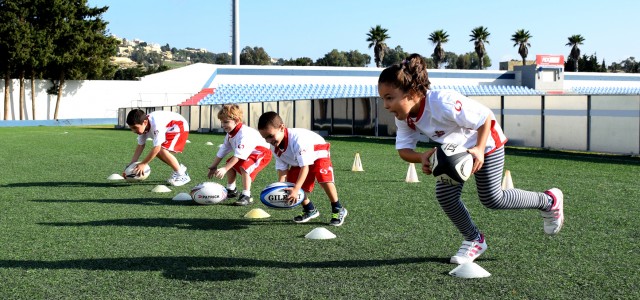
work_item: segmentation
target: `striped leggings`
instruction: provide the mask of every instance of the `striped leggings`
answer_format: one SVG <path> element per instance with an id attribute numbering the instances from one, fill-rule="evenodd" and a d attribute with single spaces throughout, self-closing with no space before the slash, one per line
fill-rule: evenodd
<path id="1" fill-rule="evenodd" d="M 485 158 L 482 168 L 475 173 L 478 195 L 481 203 L 486 207 L 492 209 L 531 209 L 535 208 L 540 210 L 549 208 L 548 198 L 545 193 L 527 191 L 515 189 L 502 190 L 501 184 L 504 165 L 504 147 L 496 150 Z M 455 186 L 437 182 L 435 191 L 438 202 L 448 217 L 468 242 L 480 238 L 480 231 L 472 220 L 468 211 L 461 199 L 461 195 L 463 184 Z"/>

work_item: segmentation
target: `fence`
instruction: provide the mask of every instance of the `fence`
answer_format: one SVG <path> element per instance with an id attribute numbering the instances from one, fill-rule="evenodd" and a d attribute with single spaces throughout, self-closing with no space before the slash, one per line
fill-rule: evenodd
<path id="1" fill-rule="evenodd" d="M 490 108 L 496 116 L 509 140 L 508 145 L 518 146 L 637 155 L 640 154 L 640 95 L 519 95 L 517 96 L 474 96 L 473 98 Z M 306 128 L 329 135 L 394 136 L 396 132 L 393 116 L 384 110 L 380 99 L 376 97 L 360 98 L 283 101 L 248 103 L 239 104 L 244 113 L 244 123 L 255 128 L 260 115 L 267 111 L 277 111 L 288 126 Z M 203 105 L 201 106 L 168 106 L 143 108 L 148 112 L 159 110 L 168 110 L 180 113 L 188 120 L 192 131 L 207 132 L 222 132 L 217 117 L 220 105 Z M 126 115 L 132 108 L 120 108 L 118 114 L 118 127 L 125 127 Z"/>

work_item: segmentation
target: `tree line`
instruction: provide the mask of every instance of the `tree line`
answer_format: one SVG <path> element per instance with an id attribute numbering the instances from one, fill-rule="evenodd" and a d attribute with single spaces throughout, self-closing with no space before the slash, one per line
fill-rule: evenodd
<path id="1" fill-rule="evenodd" d="M 473 42 L 473 51 L 460 54 L 444 50 L 444 45 L 450 40 L 447 32 L 441 29 L 432 32 L 427 39 L 435 46 L 431 55 L 425 56 L 425 62 L 429 68 L 461 69 L 478 69 L 482 70 L 492 66 L 492 62 L 485 49 L 485 44 L 489 44 L 490 33 L 487 27 L 479 26 L 471 29 L 469 42 Z M 300 57 L 273 61 L 264 48 L 247 46 L 240 52 L 240 65 L 320 66 L 364 67 L 370 64 L 372 57 L 356 50 L 348 51 L 342 51 L 334 49 L 322 57 L 315 60 L 309 57 Z M 595 53 L 590 55 L 582 54 L 579 46 L 584 44 L 585 38 L 579 34 L 569 36 L 566 45 L 572 47 L 565 63 L 565 70 L 569 72 L 616 72 L 639 73 L 640 63 L 631 57 L 618 63 L 612 63 L 608 68 L 605 61 L 600 62 Z M 389 38 L 388 30 L 377 24 L 368 31 L 366 40 L 369 48 L 373 48 L 373 57 L 376 67 L 385 67 L 402 62 L 409 54 L 399 45 L 393 48 L 386 45 Z M 526 65 L 527 59 L 531 45 L 530 41 L 533 37 L 529 31 L 524 29 L 519 29 L 510 37 L 522 60 L 522 64 Z M 197 62 L 221 64 L 231 64 L 231 56 L 226 53 L 214 54 L 188 53 L 183 55 L 189 56 L 191 62 Z M 172 48 L 172 53 L 179 50 Z"/>
<path id="2" fill-rule="evenodd" d="M 453 53 L 445 51 L 443 45 L 449 42 L 449 34 L 441 28 L 429 34 L 428 39 L 435 47 L 431 55 L 426 58 L 427 65 L 431 68 L 439 68 L 443 66 L 448 69 L 484 69 L 492 65 L 486 53 L 485 44 L 489 44 L 490 33 L 486 27 L 478 26 L 471 30 L 469 42 L 473 42 L 474 51 L 458 56 Z M 566 45 L 572 47 L 565 63 L 565 70 L 571 72 L 616 72 L 639 73 L 640 64 L 632 57 L 618 63 L 612 63 L 608 68 L 604 59 L 600 64 L 595 53 L 591 55 L 581 54 L 579 46 L 584 44 L 585 38 L 579 34 L 569 36 Z M 377 67 L 385 67 L 400 62 L 395 53 L 400 47 L 393 49 L 387 47 L 386 40 L 390 38 L 386 29 L 378 25 L 371 28 L 367 34 L 367 42 L 369 42 L 369 48 L 374 48 L 374 58 Z M 519 29 L 510 37 L 522 59 L 522 64 L 526 66 L 526 59 L 529 53 L 530 41 L 533 37 L 529 31 L 524 29 Z M 387 54 L 394 57 L 390 60 L 386 59 Z"/>
<path id="3" fill-rule="evenodd" d="M 52 84 L 47 93 L 57 96 L 53 119 L 57 119 L 65 80 L 119 79 L 130 80 L 149 74 L 169 70 L 161 54 L 145 52 L 143 45 L 135 48 L 129 57 L 138 64 L 133 68 L 119 68 L 110 61 L 117 53 L 118 40 L 107 33 L 107 23 L 102 17 L 109 7 L 88 7 L 88 0 L 0 0 L 0 72 L 4 80 L 4 119 L 8 120 L 11 79 L 18 78 L 20 88 L 19 111 L 20 119 L 24 120 L 25 84 L 28 79 L 32 91 L 36 90 L 35 79 L 48 79 Z M 400 45 L 393 48 L 387 46 L 388 30 L 377 24 L 366 33 L 366 41 L 374 56 L 354 50 L 344 51 L 334 49 L 316 60 L 306 57 L 273 60 L 263 47 L 245 47 L 240 54 L 240 65 L 325 66 L 364 67 L 370 64 L 373 57 L 376 67 L 385 67 L 399 63 L 409 55 Z M 486 69 L 492 65 L 484 45 L 489 43 L 490 32 L 485 26 L 479 26 L 471 30 L 469 42 L 473 42 L 473 51 L 461 54 L 445 51 L 444 46 L 449 40 L 448 33 L 443 28 L 430 33 L 427 38 L 434 46 L 432 54 L 424 57 L 429 68 L 465 69 Z M 566 45 L 571 47 L 565 66 L 566 71 L 585 72 L 618 72 L 639 73 L 640 64 L 632 57 L 607 67 L 604 60 L 600 63 L 595 53 L 591 55 L 582 55 L 579 47 L 586 40 L 581 34 L 569 36 Z M 231 64 L 231 55 L 227 53 L 214 53 L 172 48 L 167 44 L 160 49 L 171 52 L 174 60 L 194 63 Z M 532 36 L 528 30 L 519 29 L 510 37 L 525 65 Z M 35 93 L 31 92 L 32 116 L 35 120 Z"/>
<path id="4" fill-rule="evenodd" d="M 53 84 L 47 93 L 58 95 L 53 118 L 57 119 L 63 87 L 66 79 L 112 79 L 117 67 L 110 63 L 110 58 L 116 54 L 118 41 L 106 33 L 107 22 L 100 17 L 109 7 L 89 7 L 86 0 L 1 0 L 0 5 L 0 71 L 4 78 L 4 119 L 8 120 L 10 83 L 12 78 L 19 79 L 20 91 L 19 108 L 20 120 L 24 119 L 25 87 L 25 79 L 30 79 L 32 95 L 32 116 L 35 120 L 35 79 L 49 79 Z"/>

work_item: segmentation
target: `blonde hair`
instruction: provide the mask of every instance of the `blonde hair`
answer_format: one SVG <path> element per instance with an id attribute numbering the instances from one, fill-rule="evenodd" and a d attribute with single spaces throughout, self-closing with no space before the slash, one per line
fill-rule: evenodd
<path id="1" fill-rule="evenodd" d="M 242 121 L 243 119 L 243 112 L 237 104 L 227 104 L 222 106 L 221 110 L 219 111 L 217 115 L 218 119 L 222 120 L 223 118 L 226 119 L 231 119 L 237 121 Z"/>

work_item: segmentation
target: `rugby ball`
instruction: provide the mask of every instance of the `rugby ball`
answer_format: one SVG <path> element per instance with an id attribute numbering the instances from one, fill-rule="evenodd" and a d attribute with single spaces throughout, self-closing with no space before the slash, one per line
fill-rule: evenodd
<path id="1" fill-rule="evenodd" d="M 190 194 L 194 202 L 202 205 L 206 205 L 217 204 L 223 201 L 227 198 L 227 192 L 226 188 L 222 185 L 218 183 L 212 182 L 205 182 L 196 186 L 191 189 Z"/>
<path id="2" fill-rule="evenodd" d="M 143 172 L 140 176 L 136 175 L 133 171 L 135 168 L 140 162 L 136 162 L 131 164 L 124 170 L 123 175 L 124 179 L 128 181 L 141 181 L 147 179 L 151 172 L 150 167 L 147 163 L 147 165 Z"/>
<path id="3" fill-rule="evenodd" d="M 260 199 L 263 204 L 269 207 L 274 208 L 292 208 L 297 206 L 305 200 L 305 195 L 304 190 L 300 189 L 295 202 L 296 203 L 290 204 L 287 202 L 287 198 L 290 192 L 285 190 L 286 188 L 290 188 L 295 186 L 295 184 L 288 182 L 277 182 L 271 184 L 267 186 L 261 191 L 260 195 Z"/>
<path id="4" fill-rule="evenodd" d="M 435 176 L 437 181 L 451 185 L 458 185 L 466 181 L 470 177 L 473 166 L 473 156 L 469 153 L 468 153 L 466 148 L 456 144 L 448 143 L 435 147 L 436 151 L 431 155 L 430 160 L 432 175 Z"/>

